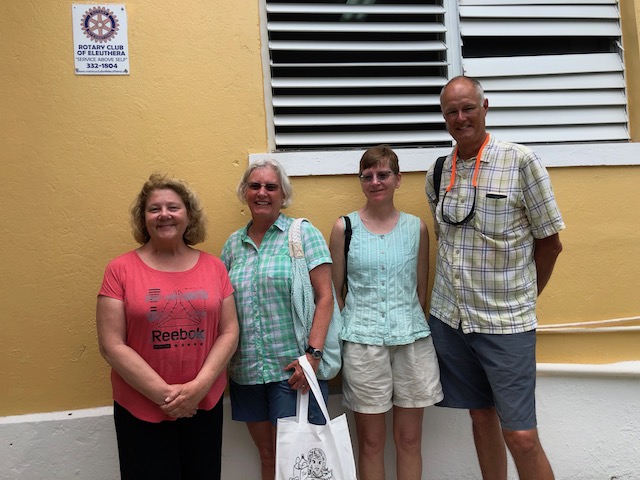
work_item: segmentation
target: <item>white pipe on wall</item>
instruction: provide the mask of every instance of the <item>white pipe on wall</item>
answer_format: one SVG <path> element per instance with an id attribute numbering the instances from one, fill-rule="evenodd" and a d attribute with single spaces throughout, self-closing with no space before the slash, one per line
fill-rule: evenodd
<path id="1" fill-rule="evenodd" d="M 619 326 L 617 327 L 604 327 L 582 328 L 574 328 L 576 327 L 545 329 L 540 327 L 537 330 L 538 333 L 546 334 L 567 333 L 607 333 L 625 331 L 625 332 L 634 331 L 640 331 L 640 326 Z"/>
<path id="2" fill-rule="evenodd" d="M 548 363 L 537 363 L 537 373 L 543 376 L 589 377 L 625 377 L 640 378 L 640 361 L 628 361 L 606 364 L 570 364 Z"/>
<path id="3" fill-rule="evenodd" d="M 537 332 L 542 334 L 557 333 L 608 333 L 624 331 L 626 332 L 633 331 L 640 331 L 640 326 L 625 325 L 605 327 L 596 327 L 593 325 L 608 325 L 640 321 L 640 316 L 619 318 L 605 320 L 580 322 L 561 324 L 543 325 L 537 326 Z"/>

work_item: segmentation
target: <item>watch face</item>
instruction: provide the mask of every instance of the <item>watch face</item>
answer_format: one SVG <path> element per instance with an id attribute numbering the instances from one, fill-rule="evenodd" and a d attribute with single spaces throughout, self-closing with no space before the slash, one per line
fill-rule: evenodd
<path id="1" fill-rule="evenodd" d="M 320 350 L 316 349 L 312 347 L 310 347 L 305 351 L 307 352 L 311 354 L 311 355 L 314 359 L 318 359 L 322 358 L 323 354 L 324 353 Z"/>

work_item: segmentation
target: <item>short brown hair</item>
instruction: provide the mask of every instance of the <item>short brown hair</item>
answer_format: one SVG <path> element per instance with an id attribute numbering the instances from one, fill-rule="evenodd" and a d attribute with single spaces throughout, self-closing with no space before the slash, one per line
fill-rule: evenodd
<path id="1" fill-rule="evenodd" d="M 394 174 L 398 174 L 400 171 L 398 158 L 395 152 L 391 149 L 389 145 L 382 144 L 374 147 L 372 147 L 365 151 L 360 161 L 359 172 L 361 175 L 364 170 L 380 165 L 384 160 L 388 161 L 389 167 Z"/>
<path id="2" fill-rule="evenodd" d="M 189 223 L 183 237 L 185 244 L 190 245 L 194 245 L 203 241 L 206 237 L 206 218 L 200 201 L 195 192 L 191 190 L 185 181 L 172 178 L 165 174 L 153 173 L 145 183 L 135 200 L 131 208 L 131 220 L 134 239 L 140 244 L 144 244 L 148 242 L 150 238 L 149 232 L 147 231 L 145 219 L 145 210 L 148 199 L 155 190 L 168 189 L 173 190 L 180 197 L 186 208 Z"/>

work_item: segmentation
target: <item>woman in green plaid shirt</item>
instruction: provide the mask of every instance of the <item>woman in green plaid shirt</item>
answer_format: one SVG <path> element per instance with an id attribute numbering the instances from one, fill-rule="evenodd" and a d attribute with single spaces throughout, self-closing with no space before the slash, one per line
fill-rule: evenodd
<path id="1" fill-rule="evenodd" d="M 229 366 L 232 418 L 246 423 L 260 454 L 263 480 L 275 478 L 275 426 L 278 418 L 296 415 L 296 389 L 307 393 L 309 386 L 298 362 L 299 352 L 294 330 L 291 308 L 291 261 L 288 244 L 288 232 L 293 219 L 280 212 L 291 203 L 292 187 L 283 169 L 275 160 L 265 160 L 251 164 L 245 172 L 238 186 L 237 193 L 240 200 L 248 205 L 252 218 L 248 225 L 233 233 L 224 245 L 221 257 L 228 270 L 233 287 L 240 325 L 240 339 L 238 348 Z M 307 358 L 317 373 L 326 336 L 333 312 L 333 299 L 331 281 L 331 256 L 322 234 L 308 222 L 302 222 L 301 237 L 315 298 L 316 309 L 309 337 Z M 312 396 L 310 405 L 309 420 L 315 423 L 324 423 L 324 418 Z M 319 381 L 326 401 L 328 397 L 327 381 Z"/>

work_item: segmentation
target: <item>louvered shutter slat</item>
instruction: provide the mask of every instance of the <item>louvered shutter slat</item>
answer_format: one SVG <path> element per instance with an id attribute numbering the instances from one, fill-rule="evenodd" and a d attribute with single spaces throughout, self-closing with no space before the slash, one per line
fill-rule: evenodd
<path id="1" fill-rule="evenodd" d="M 360 133 L 354 132 L 344 133 L 340 132 L 328 134 L 314 133 L 308 133 L 292 135 L 286 134 L 277 134 L 277 144 L 284 146 L 306 146 L 311 147 L 317 145 L 325 147 L 330 146 L 345 146 L 357 144 L 369 146 L 382 143 L 393 144 L 403 144 L 424 143 L 445 142 L 450 138 L 447 132 L 431 132 L 427 131 L 417 132 L 404 131 L 402 132 L 384 132 Z"/>
<path id="2" fill-rule="evenodd" d="M 596 54 L 560 55 L 546 55 L 511 57 L 507 58 L 502 57 L 469 58 L 464 60 L 466 74 L 479 77 L 510 77 L 529 76 L 534 77 L 567 74 L 586 74 L 598 72 L 623 72 L 623 65 L 619 54 L 613 53 L 594 53 Z"/>
<path id="3" fill-rule="evenodd" d="M 337 78 L 282 78 L 272 80 L 272 85 L 276 88 L 347 88 L 370 87 L 443 87 L 447 79 L 435 77 L 395 77 L 373 78 L 364 79 L 362 78 Z"/>
<path id="4" fill-rule="evenodd" d="M 442 121 L 442 115 L 438 113 L 405 113 L 403 114 L 378 114 L 374 116 L 370 115 L 347 115 L 279 115 L 274 118 L 275 125 L 290 126 L 320 126 L 329 125 L 333 126 L 342 125 L 397 125 L 417 123 L 436 123 Z"/>
<path id="5" fill-rule="evenodd" d="M 442 33 L 446 31 L 444 25 L 432 24 L 417 24 L 403 23 L 399 24 L 387 23 L 376 23 L 366 24 L 343 22 L 345 23 L 323 23 L 279 22 L 268 22 L 268 30 L 272 32 L 298 32 L 303 33 L 314 32 L 349 33 L 353 32 L 366 33 L 394 33 L 398 32 L 411 33 Z"/>
<path id="6" fill-rule="evenodd" d="M 270 41 L 268 47 L 272 50 L 309 51 L 323 51 L 334 52 L 338 51 L 349 52 L 361 52 L 365 51 L 374 52 L 391 52 L 395 51 L 399 52 L 410 51 L 442 51 L 446 50 L 446 45 L 442 42 L 381 42 L 377 41 L 365 42 L 348 42 L 326 41 L 321 42 L 313 41 Z"/>
<path id="7" fill-rule="evenodd" d="M 592 21 L 570 22 L 559 20 L 526 20 L 514 21 L 494 20 L 490 22 L 474 19 L 462 22 L 460 29 L 463 36 L 480 37 L 484 36 L 493 37 L 541 37 L 562 36 L 566 37 L 595 36 L 614 36 L 620 33 L 617 22 L 606 22 Z"/>
<path id="8" fill-rule="evenodd" d="M 553 6 L 554 0 L 459 0 L 458 2 L 460 6 L 501 6 L 524 5 L 538 5 Z M 564 0 L 560 3 L 564 5 L 616 5 L 618 0 Z"/>
<path id="9" fill-rule="evenodd" d="M 520 107 L 554 107 L 561 108 L 570 106 L 591 105 L 626 105 L 625 96 L 619 91 L 600 90 L 585 91 L 551 91 L 537 92 L 533 91 L 527 92 L 491 92 L 491 104 L 495 107 L 513 108 Z"/>
<path id="10" fill-rule="evenodd" d="M 566 74 L 527 76 L 502 78 L 496 77 L 484 79 L 483 84 L 484 89 L 488 92 L 495 91 L 526 91 L 535 90 L 539 91 L 554 90 L 611 89 L 624 89 L 625 85 L 624 78 L 621 72 Z"/>
<path id="11" fill-rule="evenodd" d="M 385 96 L 359 95 L 342 96 L 338 95 L 320 95 L 316 96 L 308 95 L 302 96 L 290 95 L 273 97 L 273 102 L 276 107 L 343 107 L 347 106 L 356 107 L 372 107 L 409 106 L 439 106 L 439 97 L 435 95 L 431 96 L 425 95 L 389 95 Z"/>
<path id="12" fill-rule="evenodd" d="M 554 125 L 578 125 L 601 124 L 623 124 L 626 120 L 626 111 L 624 107 L 606 106 L 581 107 L 569 107 L 560 109 L 542 108 L 497 109 L 492 111 L 491 115 L 487 117 L 487 126 L 491 129 L 498 127 L 510 127 L 516 124 L 520 127 L 531 126 L 548 126 L 552 121 Z"/>
<path id="13" fill-rule="evenodd" d="M 525 129 L 515 128 L 492 128 L 491 132 L 501 139 L 507 138 L 515 142 L 524 143 L 575 142 L 592 142 L 596 137 L 602 141 L 619 141 L 626 140 L 628 136 L 628 132 L 623 126 L 617 125 L 591 125 L 587 126 L 581 125 L 564 127 L 553 126 L 541 127 L 537 128 L 529 127 Z"/>
<path id="14" fill-rule="evenodd" d="M 466 18 L 477 18 L 498 19 L 502 18 L 527 20 L 539 18 L 542 19 L 561 19 L 573 22 L 583 19 L 610 20 L 618 21 L 618 12 L 615 5 L 593 5 L 586 8 L 582 5 L 539 5 L 535 6 L 529 5 L 508 5 L 492 6 L 488 5 L 478 6 L 460 6 L 460 15 Z"/>
<path id="15" fill-rule="evenodd" d="M 368 5 L 362 4 L 332 4 L 310 3 L 291 3 L 287 4 L 271 3 L 267 3 L 266 10 L 270 13 L 309 14 L 329 13 L 342 14 L 388 14 L 395 15 L 402 14 L 406 15 L 417 14 L 439 14 L 444 12 L 444 8 L 439 5 L 380 5 L 372 4 Z"/>

